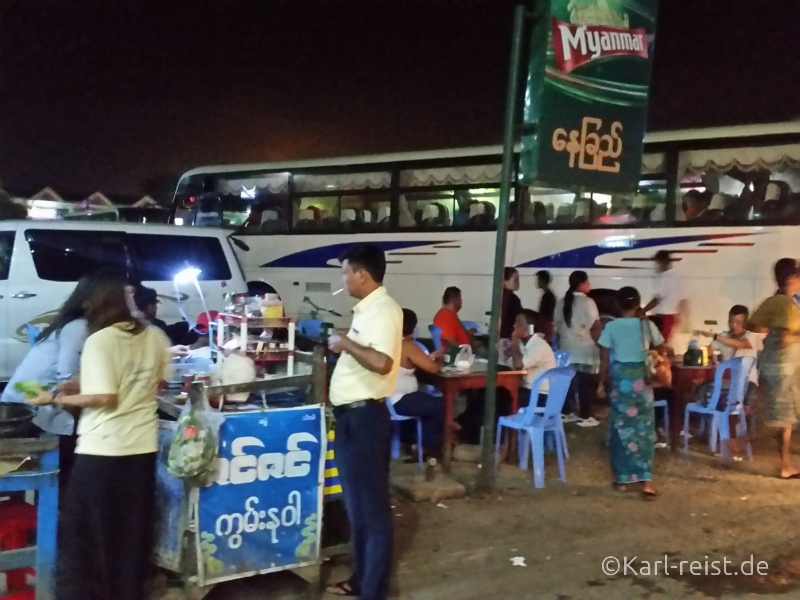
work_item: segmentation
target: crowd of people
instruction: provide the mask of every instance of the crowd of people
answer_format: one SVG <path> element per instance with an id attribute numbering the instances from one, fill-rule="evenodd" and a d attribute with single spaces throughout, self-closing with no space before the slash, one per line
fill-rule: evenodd
<path id="1" fill-rule="evenodd" d="M 37 404 L 36 426 L 60 436 L 63 489 L 61 539 L 57 561 L 57 598 L 142 598 L 150 546 L 153 515 L 157 429 L 157 392 L 170 375 L 172 356 L 187 353 L 186 343 L 205 343 L 157 320 L 157 295 L 111 271 L 84 276 L 47 329 L 41 332 L 0 399 L 3 403 L 27 401 L 14 390 L 14 382 L 32 380 L 53 383 L 30 402 Z M 463 302 L 459 288 L 447 288 L 433 322 L 442 332 L 443 349 L 431 352 L 416 339 L 417 314 L 396 304 L 383 285 L 386 263 L 384 252 L 372 244 L 357 244 L 341 256 L 344 289 L 357 300 L 349 332 L 332 332 L 326 343 L 339 356 L 331 378 L 329 398 L 336 418 L 336 458 L 353 541 L 355 568 L 352 577 L 329 587 L 329 593 L 371 599 L 386 599 L 391 564 L 392 532 L 389 487 L 391 411 L 421 418 L 423 451 L 435 457 L 442 449 L 444 427 L 462 424 L 445 424 L 442 401 L 417 382 L 416 371 L 439 372 L 448 347 L 486 343 L 457 317 Z M 542 291 L 538 311 L 525 308 L 518 295 L 520 274 L 513 268 L 505 269 L 500 321 L 502 363 L 525 373 L 520 382 L 519 407 L 545 404 L 549 390 L 544 385 L 533 391 L 536 376 L 556 366 L 556 351 L 568 351 L 575 374 L 562 417 L 583 427 L 597 427 L 597 398 L 609 399 L 609 457 L 614 486 L 621 491 L 635 485 L 647 500 L 658 495 L 652 482 L 656 427 L 654 409 L 656 360 L 666 355 L 687 296 L 672 271 L 669 253 L 656 253 L 656 294 L 646 305 L 637 289 L 626 285 L 616 293 L 619 315 L 602 325 L 587 273 L 575 270 L 569 277 L 567 292 L 558 300 L 552 290 L 549 272 L 537 272 L 537 285 Z M 750 405 L 766 431 L 777 431 L 781 450 L 780 478 L 800 478 L 791 456 L 791 437 L 800 413 L 800 264 L 786 257 L 773 267 L 777 291 L 752 312 L 740 304 L 730 308 L 727 331 L 714 334 L 710 349 L 722 360 L 742 356 L 757 357 L 757 366 L 748 374 Z"/>
<path id="2" fill-rule="evenodd" d="M 124 275 L 110 270 L 84 275 L 49 325 L 41 331 L 0 397 L 0 402 L 30 402 L 38 406 L 33 423 L 42 431 L 59 436 L 59 485 L 61 492 L 59 511 L 59 544 L 56 569 L 56 597 L 63 600 L 101 598 L 142 599 L 151 548 L 151 528 L 154 518 L 155 468 L 157 445 L 157 391 L 170 377 L 172 357 L 186 355 L 190 345 L 202 346 L 206 338 L 190 332 L 186 325 L 169 326 L 157 318 L 158 299 L 155 290 L 128 282 Z M 27 398 L 16 389 L 15 383 L 32 381 L 44 386 L 36 399 Z"/>
<path id="3" fill-rule="evenodd" d="M 537 286 L 542 292 L 537 311 L 524 308 L 519 296 L 519 273 L 511 267 L 505 269 L 500 321 L 501 362 L 512 368 L 527 371 L 520 388 L 519 407 L 528 406 L 531 387 L 534 377 L 556 365 L 555 351 L 568 351 L 575 374 L 561 418 L 582 427 L 596 427 L 601 423 L 596 413 L 599 398 L 609 400 L 609 450 L 614 483 L 620 490 L 637 483 L 647 499 L 657 495 L 651 482 L 654 448 L 666 446 L 666 433 L 657 425 L 653 407 L 654 399 L 672 400 L 670 361 L 674 359 L 671 343 L 682 316 L 688 312 L 688 300 L 682 282 L 672 269 L 673 259 L 666 250 L 655 253 L 654 296 L 645 303 L 636 289 L 626 285 L 616 293 L 617 316 L 603 325 L 597 305 L 590 295 L 591 285 L 587 273 L 578 270 L 570 274 L 567 293 L 557 300 L 551 289 L 551 275 L 544 270 L 536 274 Z M 794 259 L 783 259 L 774 266 L 778 291 L 752 313 L 743 304 L 731 307 L 726 332 L 694 332 L 712 338 L 708 352 L 719 362 L 736 357 L 752 357 L 755 363 L 748 377 L 746 397 L 748 411 L 761 416 L 761 422 L 780 429 L 782 458 L 781 477 L 800 477 L 790 455 L 791 430 L 800 412 L 800 311 L 793 298 L 800 290 L 800 279 Z M 418 316 L 404 308 L 404 358 L 402 378 L 390 399 L 398 414 L 421 418 L 423 425 L 423 445 L 427 454 L 435 456 L 441 449 L 442 403 L 435 395 L 419 389 L 413 369 L 435 372 L 441 368 L 443 352 L 426 353 L 413 338 Z M 461 290 L 448 286 L 432 323 L 440 330 L 444 348 L 468 344 L 478 351 L 485 340 L 462 323 L 458 315 L 462 307 Z M 450 426 L 459 429 L 462 442 L 478 443 L 483 413 L 482 394 L 468 399 L 467 408 Z M 696 390 L 696 401 L 706 404 L 712 395 L 713 381 Z M 507 414 L 510 404 L 506 391 L 498 388 L 498 415 Z"/>

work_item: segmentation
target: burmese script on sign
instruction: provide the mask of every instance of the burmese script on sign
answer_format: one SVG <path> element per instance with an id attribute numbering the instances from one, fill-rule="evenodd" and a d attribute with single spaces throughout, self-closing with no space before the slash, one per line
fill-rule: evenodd
<path id="1" fill-rule="evenodd" d="M 613 122 L 607 133 L 603 133 L 603 122 L 601 118 L 583 117 L 581 131 L 573 130 L 568 132 L 563 128 L 558 128 L 554 130 L 552 138 L 552 148 L 558 152 L 565 152 L 569 154 L 569 168 L 577 168 L 583 170 L 613 173 L 619 172 L 621 162 L 614 160 L 622 154 L 623 144 L 620 134 L 622 130 L 622 124 L 618 121 Z"/>

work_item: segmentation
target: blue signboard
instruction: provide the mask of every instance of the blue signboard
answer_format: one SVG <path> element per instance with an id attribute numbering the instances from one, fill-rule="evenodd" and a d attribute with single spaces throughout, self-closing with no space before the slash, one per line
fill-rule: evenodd
<path id="1" fill-rule="evenodd" d="M 322 483 L 325 442 L 324 411 L 319 405 L 228 415 L 220 431 L 220 467 L 217 482 L 199 491 L 198 534 L 205 583 L 312 563 L 318 559 L 322 504 Z"/>

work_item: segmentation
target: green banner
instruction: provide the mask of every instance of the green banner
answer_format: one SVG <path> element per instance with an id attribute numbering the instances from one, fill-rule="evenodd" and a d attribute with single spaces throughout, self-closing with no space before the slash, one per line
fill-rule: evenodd
<path id="1" fill-rule="evenodd" d="M 636 191 L 641 171 L 641 160 L 658 0 L 542 0 L 536 3 L 539 11 L 531 38 L 531 49 L 523 117 L 520 171 L 520 178 L 524 183 L 551 188 L 613 193 L 631 193 Z"/>

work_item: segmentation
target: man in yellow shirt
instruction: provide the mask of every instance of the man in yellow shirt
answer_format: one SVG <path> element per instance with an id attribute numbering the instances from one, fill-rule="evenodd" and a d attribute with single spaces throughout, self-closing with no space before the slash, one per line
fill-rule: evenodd
<path id="1" fill-rule="evenodd" d="M 393 540 L 389 485 L 389 471 L 392 424 L 384 399 L 394 391 L 400 364 L 402 337 L 402 310 L 382 285 L 386 267 L 384 251 L 372 244 L 358 244 L 347 250 L 341 257 L 344 289 L 359 301 L 354 308 L 351 328 L 347 334 L 335 333 L 327 340 L 330 350 L 340 355 L 331 379 L 330 398 L 336 420 L 335 436 L 337 464 L 354 547 L 355 569 L 350 579 L 329 587 L 329 593 L 345 596 L 357 596 L 362 600 L 387 600 Z"/>

